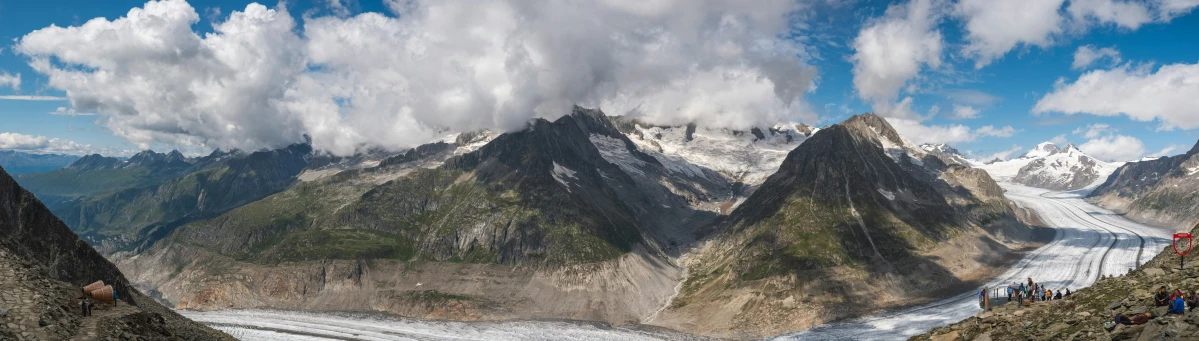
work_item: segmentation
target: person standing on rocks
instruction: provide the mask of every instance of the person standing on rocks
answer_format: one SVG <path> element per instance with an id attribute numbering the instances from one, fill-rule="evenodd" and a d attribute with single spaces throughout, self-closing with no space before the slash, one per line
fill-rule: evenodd
<path id="1" fill-rule="evenodd" d="M 88 313 L 88 309 L 86 301 L 82 300 L 79 303 L 81 310 L 81 316 L 87 317 Z"/>

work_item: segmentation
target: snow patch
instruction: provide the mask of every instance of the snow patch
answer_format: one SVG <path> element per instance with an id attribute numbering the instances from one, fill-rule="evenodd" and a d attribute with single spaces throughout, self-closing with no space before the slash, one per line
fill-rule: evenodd
<path id="1" fill-rule="evenodd" d="M 644 176 L 645 174 L 641 167 L 645 166 L 646 162 L 633 155 L 623 140 L 603 135 L 596 134 L 592 134 L 589 139 L 597 148 L 604 159 L 609 162 L 618 166 L 627 173 L 631 175 Z"/>
<path id="2" fill-rule="evenodd" d="M 765 138 L 759 139 L 750 132 L 716 128 L 696 127 L 688 140 L 687 127 L 660 127 L 635 125 L 636 132 L 627 135 L 641 151 L 655 158 L 672 173 L 695 177 L 704 176 L 704 168 L 720 173 L 727 177 L 752 185 L 761 184 L 769 176 L 776 172 L 788 153 L 803 142 L 810 136 L 798 131 L 795 124 L 780 124 L 771 129 L 760 129 Z M 813 134 L 820 129 L 810 128 Z"/>
<path id="3" fill-rule="evenodd" d="M 567 180 L 577 180 L 577 177 L 575 176 L 576 172 L 566 167 L 560 165 L 555 162 L 553 164 L 552 175 L 554 179 L 565 187 L 570 192 L 570 187 Z"/>
<path id="4" fill-rule="evenodd" d="M 895 199 L 895 195 L 893 192 L 885 190 L 880 188 L 878 191 L 882 195 L 889 200 L 894 201 Z"/>

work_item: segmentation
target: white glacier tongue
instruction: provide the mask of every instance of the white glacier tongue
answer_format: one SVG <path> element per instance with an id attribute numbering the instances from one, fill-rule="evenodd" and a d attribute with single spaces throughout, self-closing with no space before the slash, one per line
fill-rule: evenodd
<path id="1" fill-rule="evenodd" d="M 758 185 L 777 170 L 789 152 L 818 130 L 797 124 L 780 124 L 771 129 L 759 129 L 755 132 L 715 128 L 697 127 L 688 135 L 688 127 L 660 127 L 637 124 L 633 133 L 627 134 L 640 150 L 656 158 L 670 171 L 693 176 L 703 173 L 693 166 L 700 166 L 720 173 L 730 178 L 751 185 Z M 800 132 L 801 127 L 811 133 Z"/>
<path id="2" fill-rule="evenodd" d="M 439 341 L 443 340 L 518 341 L 530 340 L 607 341 L 700 340 L 698 337 L 654 329 L 637 329 L 596 323 L 557 321 L 458 322 L 384 317 L 377 315 L 337 313 L 314 313 L 257 310 L 203 311 L 178 311 L 185 317 L 210 326 L 242 340 L 268 341 L 351 340 L 394 341 Z"/>

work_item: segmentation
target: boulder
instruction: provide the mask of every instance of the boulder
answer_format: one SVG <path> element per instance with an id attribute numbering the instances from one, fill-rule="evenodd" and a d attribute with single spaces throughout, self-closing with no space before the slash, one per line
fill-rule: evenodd
<path id="1" fill-rule="evenodd" d="M 930 341 L 956 341 L 962 339 L 958 331 L 951 331 L 951 332 L 939 335 L 935 335 L 930 338 Z"/>
<path id="2" fill-rule="evenodd" d="M 1153 277 L 1161 276 L 1165 274 L 1164 270 L 1160 268 L 1147 268 L 1142 271 L 1148 276 Z"/>

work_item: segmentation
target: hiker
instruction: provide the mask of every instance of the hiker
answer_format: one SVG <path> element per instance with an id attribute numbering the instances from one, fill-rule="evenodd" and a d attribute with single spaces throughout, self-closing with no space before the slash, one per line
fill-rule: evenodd
<path id="1" fill-rule="evenodd" d="M 985 305 L 986 289 L 984 288 L 978 292 L 978 297 L 979 307 L 985 309 Z"/>
<path id="2" fill-rule="evenodd" d="M 1185 314 L 1186 310 L 1185 301 L 1180 295 L 1179 297 L 1174 298 L 1166 315 L 1179 314 Z"/>
<path id="3" fill-rule="evenodd" d="M 1142 325 L 1146 323 L 1155 317 L 1152 312 L 1145 312 L 1147 313 L 1137 315 L 1131 318 L 1133 324 L 1138 325 Z"/>
<path id="4" fill-rule="evenodd" d="M 1193 289 L 1187 297 L 1186 301 L 1188 305 L 1189 309 L 1189 311 L 1193 311 L 1196 305 L 1199 305 L 1199 294 L 1196 293 Z"/>
<path id="5" fill-rule="evenodd" d="M 1169 305 L 1169 299 L 1170 295 L 1167 290 L 1165 286 L 1161 286 L 1158 290 L 1154 297 L 1155 306 L 1160 307 Z"/>
<path id="6" fill-rule="evenodd" d="M 1128 325 L 1132 325 L 1133 321 L 1127 317 L 1119 313 L 1115 313 L 1114 316 L 1113 321 L 1117 324 Z"/>
<path id="7" fill-rule="evenodd" d="M 1063 296 L 1061 290 L 1057 290 L 1055 296 L 1055 300 L 1059 300 L 1063 298 Z"/>
<path id="8" fill-rule="evenodd" d="M 89 317 L 93 315 L 93 309 L 95 305 L 94 301 L 93 303 L 89 298 L 89 300 L 85 300 L 86 306 L 86 313 Z"/>
<path id="9" fill-rule="evenodd" d="M 1065 295 L 1063 296 L 1067 297 L 1071 296 L 1071 292 L 1069 288 L 1067 288 L 1066 291 Z"/>
<path id="10" fill-rule="evenodd" d="M 79 305 L 81 309 L 81 316 L 87 317 L 87 309 L 86 302 L 82 300 L 79 303 Z"/>

